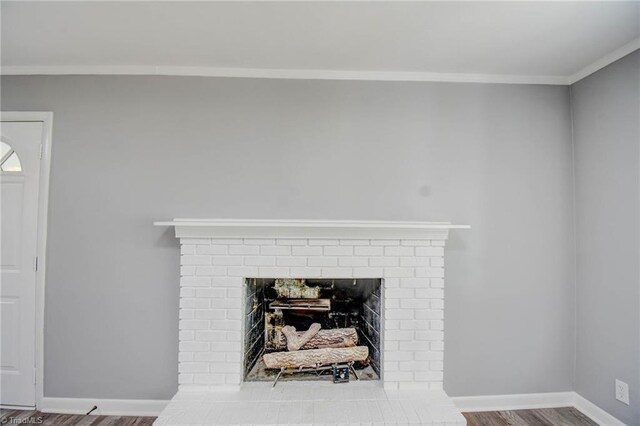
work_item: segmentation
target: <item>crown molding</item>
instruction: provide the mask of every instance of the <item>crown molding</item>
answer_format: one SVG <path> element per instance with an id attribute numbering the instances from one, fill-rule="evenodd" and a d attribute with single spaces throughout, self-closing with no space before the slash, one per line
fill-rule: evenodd
<path id="1" fill-rule="evenodd" d="M 511 84 L 561 85 L 567 85 L 569 80 L 564 76 L 532 76 L 487 74 L 380 71 L 329 70 L 324 69 L 282 69 L 248 68 L 192 67 L 168 66 L 106 66 L 4 66 L 0 68 L 0 75 L 134 75 L 219 77 L 240 78 L 293 79 L 320 80 L 398 81 L 403 82 L 447 82 L 470 83 Z"/>
<path id="2" fill-rule="evenodd" d="M 571 85 L 585 78 L 594 73 L 640 48 L 640 38 L 637 38 L 624 45 L 594 62 L 568 77 L 568 84 Z"/>

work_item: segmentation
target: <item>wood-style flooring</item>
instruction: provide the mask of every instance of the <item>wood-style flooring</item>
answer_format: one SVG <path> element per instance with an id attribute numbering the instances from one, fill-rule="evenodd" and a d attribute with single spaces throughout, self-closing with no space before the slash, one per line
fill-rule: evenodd
<path id="1" fill-rule="evenodd" d="M 485 412 L 463 413 L 468 422 L 468 426 L 596 426 L 598 425 L 576 409 L 571 407 L 564 408 Z M 0 412 L 1 416 L 0 425 L 30 425 L 28 424 L 83 426 L 151 426 L 156 417 L 93 416 L 52 414 L 33 411 L 7 410 L 3 408 Z"/>

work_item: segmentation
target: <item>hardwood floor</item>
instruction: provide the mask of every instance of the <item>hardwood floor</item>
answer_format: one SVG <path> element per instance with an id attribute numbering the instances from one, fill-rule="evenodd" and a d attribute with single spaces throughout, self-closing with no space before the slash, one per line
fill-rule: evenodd
<path id="1" fill-rule="evenodd" d="M 485 412 L 463 413 L 468 422 L 468 426 L 596 426 L 598 425 L 576 409 L 571 407 L 564 408 Z M 151 426 L 156 417 L 93 416 L 50 414 L 33 411 L 24 411 L 0 409 L 1 418 L 0 425 L 39 424 L 44 425 L 93 426 Z"/>

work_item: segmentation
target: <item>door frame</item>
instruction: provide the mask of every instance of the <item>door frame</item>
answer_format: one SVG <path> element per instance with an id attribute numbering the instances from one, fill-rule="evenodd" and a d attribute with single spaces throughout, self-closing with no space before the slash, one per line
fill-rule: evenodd
<path id="1" fill-rule="evenodd" d="M 40 163 L 40 174 L 39 181 L 37 242 L 36 255 L 38 259 L 38 265 L 36 273 L 35 304 L 35 387 L 35 401 L 37 409 L 42 406 L 44 386 L 44 312 L 45 306 L 46 258 L 48 217 L 49 188 L 51 163 L 52 131 L 53 113 L 38 111 L 0 111 L 0 122 L 40 122 L 44 125 L 41 140 L 42 147 Z"/>

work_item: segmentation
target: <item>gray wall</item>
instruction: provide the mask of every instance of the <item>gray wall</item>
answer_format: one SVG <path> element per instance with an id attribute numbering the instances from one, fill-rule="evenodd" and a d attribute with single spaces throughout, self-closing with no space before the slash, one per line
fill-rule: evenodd
<path id="1" fill-rule="evenodd" d="M 630 425 L 640 425 L 640 278 L 639 270 L 640 214 L 640 50 L 579 82 L 571 87 L 574 126 L 576 187 L 577 301 L 576 390 L 585 397 Z M 614 400 L 614 381 L 617 377 L 629 384 L 632 402 L 630 407 Z"/>
<path id="2" fill-rule="evenodd" d="M 169 230 L 152 227 L 153 220 L 181 217 L 426 220 L 447 220 L 472 226 L 472 231 L 453 231 L 447 250 L 445 388 L 452 396 L 572 390 L 574 348 L 574 306 L 571 126 L 568 87 L 471 84 L 304 81 L 199 78 L 87 76 L 83 77 L 2 77 L 2 109 L 54 111 L 54 134 L 46 299 L 45 395 L 51 397 L 170 398 L 176 390 L 177 362 L 178 245 Z"/>

